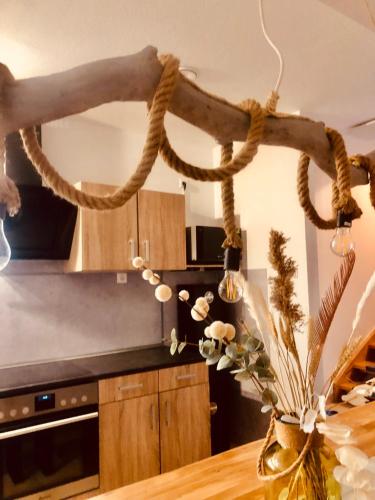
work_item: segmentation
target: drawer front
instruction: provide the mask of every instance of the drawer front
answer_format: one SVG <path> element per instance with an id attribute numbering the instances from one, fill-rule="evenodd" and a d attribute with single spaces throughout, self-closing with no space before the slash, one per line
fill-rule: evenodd
<path id="1" fill-rule="evenodd" d="M 99 403 L 101 404 L 106 403 L 139 397 L 149 394 L 153 394 L 158 392 L 158 371 L 149 372 L 139 373 L 102 380 L 99 383 Z"/>
<path id="2" fill-rule="evenodd" d="M 177 389 L 181 387 L 191 386 L 208 382 L 208 366 L 204 363 L 197 363 L 193 364 L 190 364 L 159 370 L 159 392 Z"/>

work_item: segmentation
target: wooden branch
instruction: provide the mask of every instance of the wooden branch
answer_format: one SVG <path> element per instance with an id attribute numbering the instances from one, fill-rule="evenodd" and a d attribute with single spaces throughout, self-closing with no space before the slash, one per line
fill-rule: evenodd
<path id="1" fill-rule="evenodd" d="M 59 73 L 47 76 L 20 80 L 11 80 L 7 77 L 9 70 L 4 66 L 0 66 L 0 94 L 3 104 L 3 119 L 0 127 L 3 134 L 34 125 L 44 123 L 78 113 L 105 103 L 115 101 L 147 101 L 151 100 L 160 78 L 162 67 L 157 57 L 157 50 L 152 47 L 147 47 L 140 52 L 129 56 L 97 61 Z M 244 140 L 250 123 L 248 114 L 229 104 L 208 95 L 185 80 L 181 79 L 171 100 L 169 111 L 211 135 L 220 143 Z M 336 175 L 329 144 L 324 129 L 324 124 L 296 117 L 268 117 L 265 124 L 264 144 L 290 147 L 306 152 L 324 172 L 334 179 Z M 361 169 L 352 169 L 352 185 L 368 184 L 368 174 Z M 375 162 L 375 151 L 367 155 Z"/>

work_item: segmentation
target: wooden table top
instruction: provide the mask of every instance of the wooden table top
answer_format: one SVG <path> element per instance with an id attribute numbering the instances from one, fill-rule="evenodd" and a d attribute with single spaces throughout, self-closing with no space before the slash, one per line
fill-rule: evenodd
<path id="1" fill-rule="evenodd" d="M 173 471 L 156 476 L 112 491 L 95 497 L 96 500 L 151 499 L 168 500 L 183 499 L 188 500 L 227 499 L 250 499 L 255 500 L 263 498 L 262 482 L 258 480 L 256 472 L 256 461 L 262 440 L 241 446 Z M 331 422 L 346 424 L 353 428 L 353 436 L 357 441 L 356 446 L 361 449 L 370 456 L 375 455 L 375 402 L 363 406 L 353 408 L 330 418 Z M 337 447 L 332 443 L 328 443 L 334 448 Z"/>

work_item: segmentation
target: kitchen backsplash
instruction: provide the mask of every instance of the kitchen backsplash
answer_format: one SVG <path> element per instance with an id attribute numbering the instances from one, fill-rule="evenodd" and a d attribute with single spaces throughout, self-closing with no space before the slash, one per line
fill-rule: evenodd
<path id="1" fill-rule="evenodd" d="M 160 343 L 163 336 L 163 316 L 171 319 L 168 323 L 174 323 L 176 306 L 173 299 L 166 307 L 162 315 L 162 306 L 154 297 L 154 288 L 144 281 L 137 272 L 127 273 L 127 284 L 119 286 L 116 282 L 116 274 L 98 273 L 84 274 L 62 274 L 62 262 L 11 262 L 11 263 L 0 276 L 0 313 L 1 317 L 0 366 L 5 366 L 107 352 Z M 165 273 L 166 281 L 172 285 L 181 282 L 209 282 L 215 279 L 215 272 L 192 272 Z"/>

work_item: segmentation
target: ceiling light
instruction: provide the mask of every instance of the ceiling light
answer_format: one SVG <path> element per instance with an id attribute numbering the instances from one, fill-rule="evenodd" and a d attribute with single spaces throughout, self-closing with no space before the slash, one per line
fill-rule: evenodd
<path id="1" fill-rule="evenodd" d="M 198 73 L 194 68 L 186 66 L 180 66 L 179 69 L 180 72 L 188 79 L 192 81 L 193 81 L 197 80 L 198 76 Z"/>

